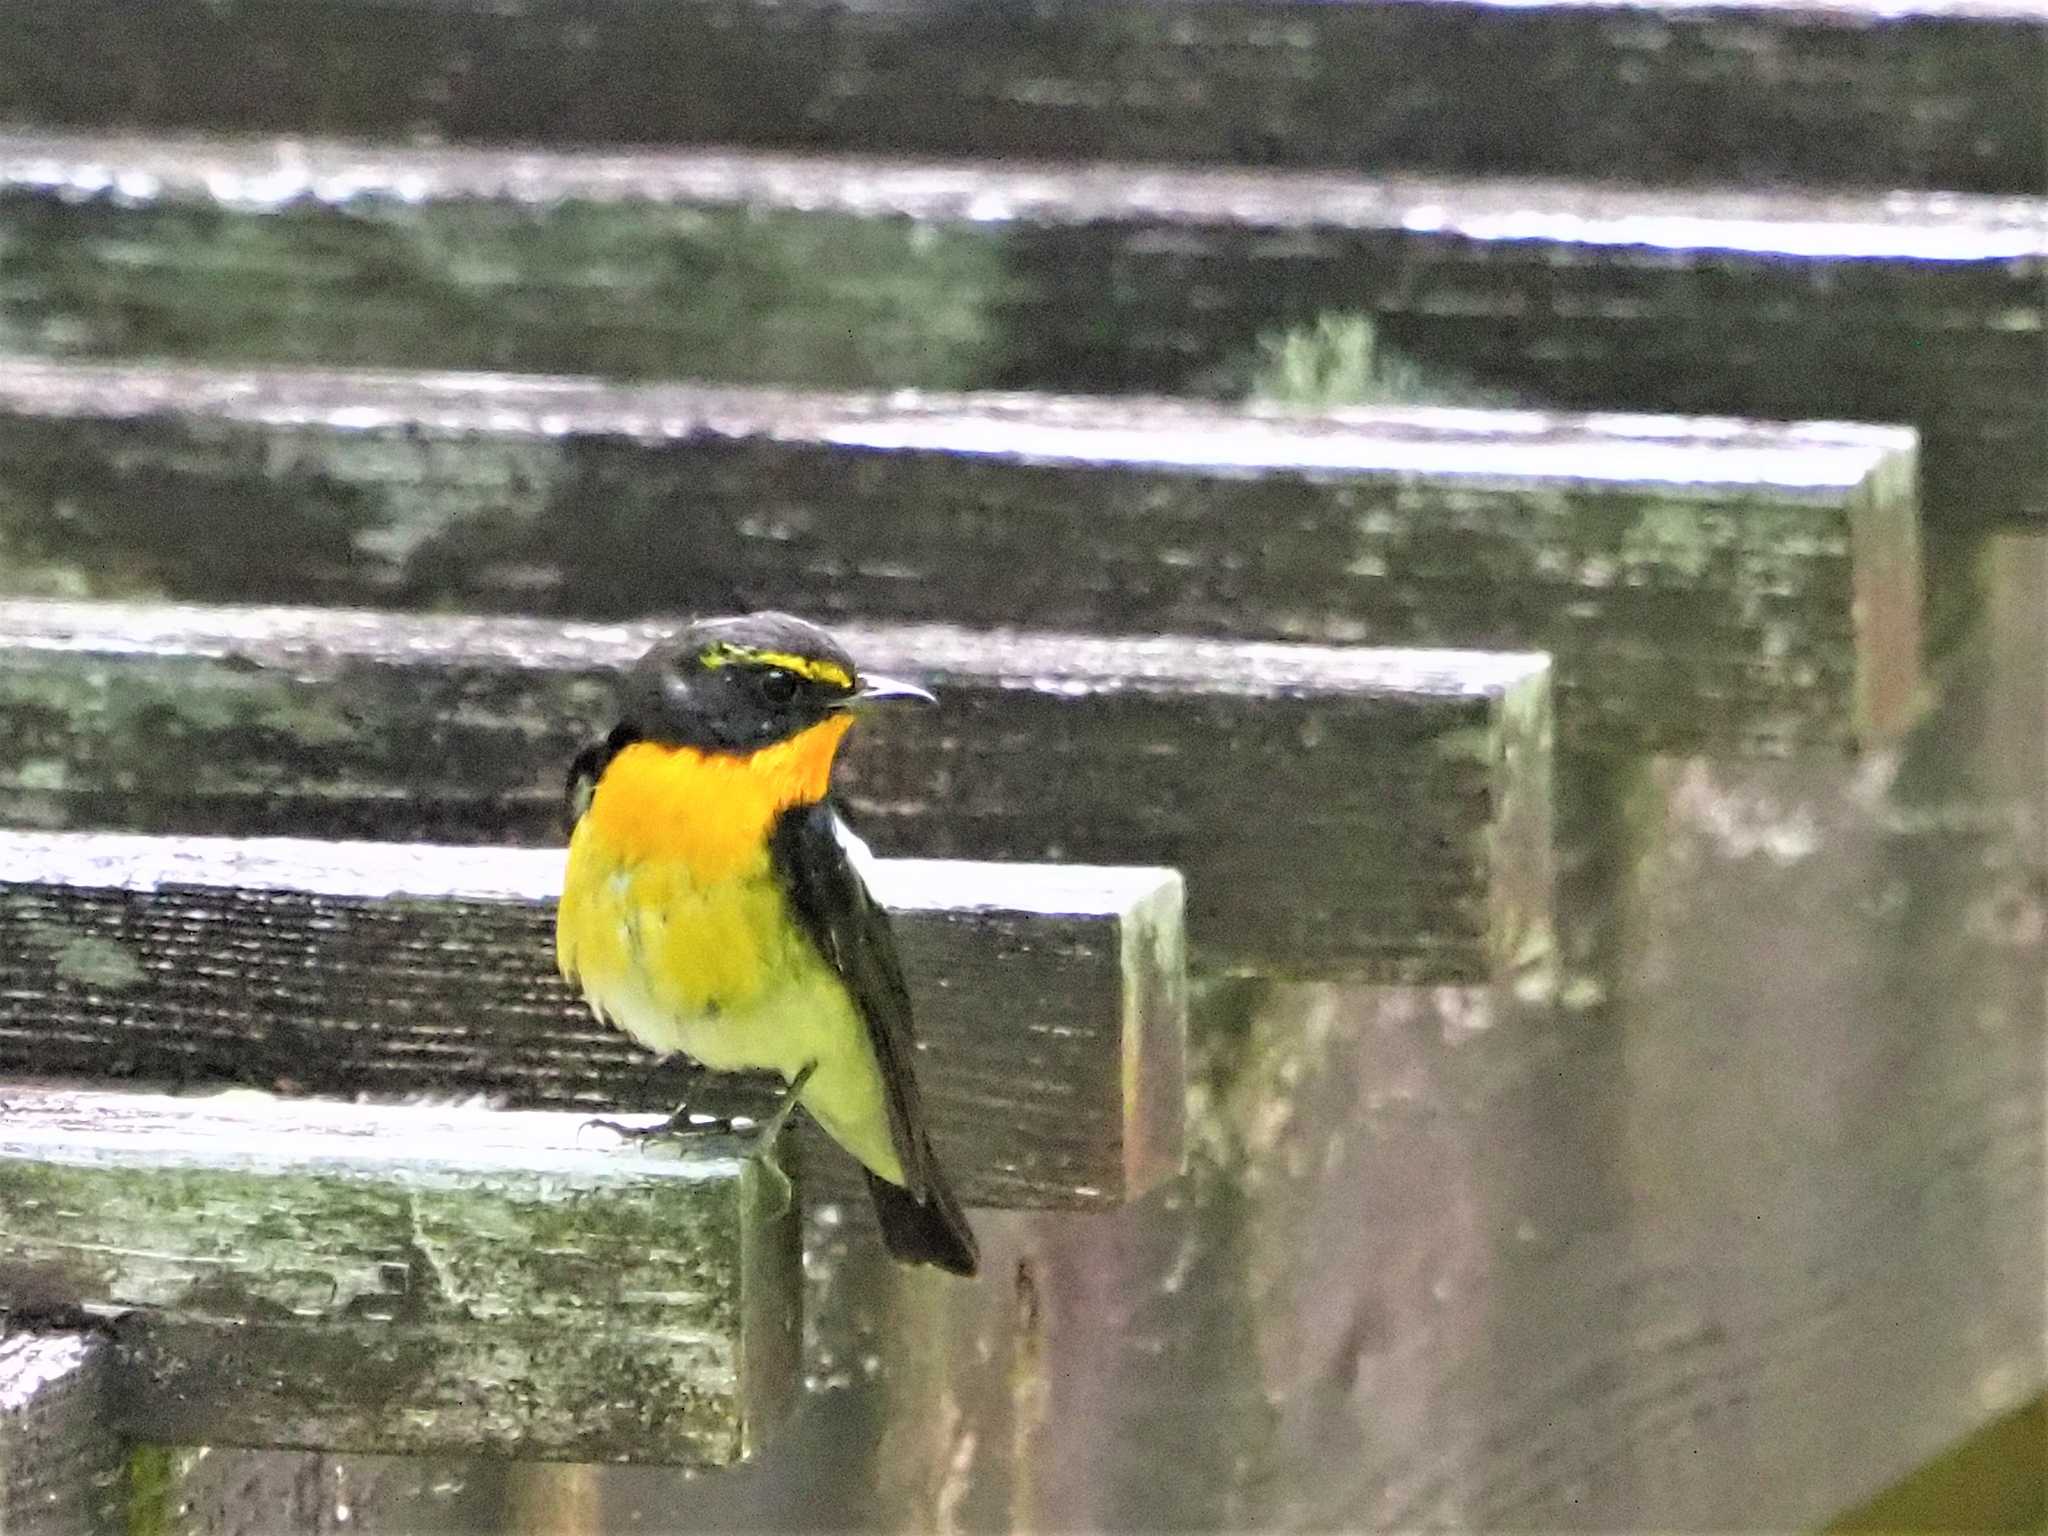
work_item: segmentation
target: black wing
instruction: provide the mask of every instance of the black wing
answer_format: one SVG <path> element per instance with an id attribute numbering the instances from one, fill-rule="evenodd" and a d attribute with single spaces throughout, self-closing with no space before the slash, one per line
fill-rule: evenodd
<path id="1" fill-rule="evenodd" d="M 902 1163 L 910 1194 L 922 1200 L 927 1194 L 931 1172 L 922 1108 L 914 1073 L 915 1041 L 910 1001 L 887 913 L 875 902 L 842 843 L 828 802 L 790 808 L 778 820 L 771 839 L 771 860 L 801 927 L 846 985 L 866 1023 L 886 1089 L 892 1141 Z"/>
<path id="2" fill-rule="evenodd" d="M 892 1141 L 904 1169 L 905 1185 L 900 1188 L 868 1170 L 867 1179 L 886 1247 L 901 1262 L 931 1264 L 968 1277 L 978 1270 L 978 1248 L 971 1226 L 943 1176 L 928 1136 L 914 1070 L 915 1046 L 910 1002 L 887 914 L 874 900 L 848 854 L 835 813 L 823 802 L 783 813 L 771 838 L 771 858 L 798 922 L 847 987 L 864 1020 L 883 1080 Z"/>

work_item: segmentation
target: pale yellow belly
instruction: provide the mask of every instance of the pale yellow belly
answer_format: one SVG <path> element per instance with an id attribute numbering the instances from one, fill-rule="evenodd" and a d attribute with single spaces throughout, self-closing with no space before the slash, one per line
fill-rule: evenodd
<path id="1" fill-rule="evenodd" d="M 883 1084 L 865 1023 L 839 980 L 797 928 L 767 867 L 708 884 L 697 883 L 678 865 L 646 862 L 624 867 L 605 859 L 580 833 L 572 841 L 569 874 L 557 921 L 558 961 L 602 1015 L 642 1045 L 661 1054 L 680 1052 L 712 1070 L 770 1070 L 789 1082 L 811 1061 L 817 1064 L 800 1101 L 826 1132 L 878 1175 L 900 1184 L 904 1174 L 891 1137 Z"/>

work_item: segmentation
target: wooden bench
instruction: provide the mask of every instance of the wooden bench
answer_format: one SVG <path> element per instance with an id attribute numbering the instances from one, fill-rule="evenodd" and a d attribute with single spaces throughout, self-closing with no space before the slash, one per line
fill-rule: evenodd
<path id="1" fill-rule="evenodd" d="M 1542 657 L 976 632 L 914 625 L 842 631 L 864 666 L 931 683 L 943 707 L 874 717 L 855 734 L 845 775 L 849 808 L 863 834 L 885 850 L 931 856 L 1166 864 L 1190 875 L 1190 934 L 1205 969 L 1407 980 L 1487 980 L 1545 960 L 1550 937 L 1550 671 Z M 617 678 L 657 629 L 292 609 L 199 609 L 97 604 L 0 603 L 0 818 L 22 825 L 559 845 L 565 764 L 613 720 Z"/>
<path id="2" fill-rule="evenodd" d="M 1198 404 L 1005 397 L 876 397 L 532 380 L 17 364 L 0 374 L 0 532 L 57 583 L 112 595 L 137 588 L 183 598 L 510 609 L 602 618 L 780 604 L 815 616 L 1393 645 L 1474 646 L 1553 653 L 1565 739 L 1587 751 L 1771 751 L 1895 738 L 1919 694 L 1920 580 L 1914 440 L 1886 429 L 1456 411 L 1247 412 Z"/>
<path id="3" fill-rule="evenodd" d="M 1906 422 L 1919 428 L 1953 517 L 1980 505 L 2048 516 L 2048 406 L 2037 385 L 2048 254 L 2048 199 L 1949 195 L 1631 190 L 1594 184 L 1416 180 L 1107 165 L 963 164 L 700 150 L 627 153 L 368 148 L 340 142 L 184 141 L 20 134 L 0 141 L 0 228 L 13 242 L 18 298 L 0 308 L 18 351 L 163 354 L 197 361 L 473 368 L 802 381 L 821 386 L 1232 392 L 1246 387 L 1263 340 L 1331 313 L 1371 316 L 1387 340 L 1420 360 L 1553 405 Z"/>
<path id="4" fill-rule="evenodd" d="M 1193 7 L 1120 0 L 1042 8 L 634 3 L 388 7 L 347 0 L 238 5 L 228 17 L 199 0 L 77 0 L 60 11 L 31 0 L 5 0 L 0 24 L 39 64 L 0 78 L 0 120 L 522 142 L 717 142 L 796 150 L 857 143 L 882 152 L 1003 157 L 1060 156 L 1468 172 L 2035 192 L 2048 184 L 2048 121 L 2038 84 L 2048 73 L 2048 25 L 2022 0 L 1947 4 L 1867 0 L 1710 7 L 1668 0 L 1599 5 L 1236 0 Z M 79 47 L 80 35 L 123 38 L 125 47 Z"/>

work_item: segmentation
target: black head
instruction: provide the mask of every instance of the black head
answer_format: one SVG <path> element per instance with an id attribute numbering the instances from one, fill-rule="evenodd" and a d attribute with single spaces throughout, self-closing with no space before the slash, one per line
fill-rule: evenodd
<path id="1" fill-rule="evenodd" d="M 822 628 L 788 614 L 764 612 L 698 622 L 653 646 L 629 675 L 621 730 L 634 739 L 710 751 L 746 754 L 797 735 L 835 714 L 887 698 L 931 698 L 923 690 L 882 678 L 862 678 L 847 651 Z"/>

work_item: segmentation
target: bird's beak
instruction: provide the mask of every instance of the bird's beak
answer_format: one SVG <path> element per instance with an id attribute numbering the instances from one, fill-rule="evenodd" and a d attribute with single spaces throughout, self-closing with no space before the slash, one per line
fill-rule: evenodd
<path id="1" fill-rule="evenodd" d="M 894 702 L 916 702 L 934 706 L 937 702 L 935 696 L 923 688 L 910 683 L 886 677 L 871 676 L 864 679 L 859 691 L 841 703 L 841 709 L 853 711 L 864 711 L 872 706 Z"/>

